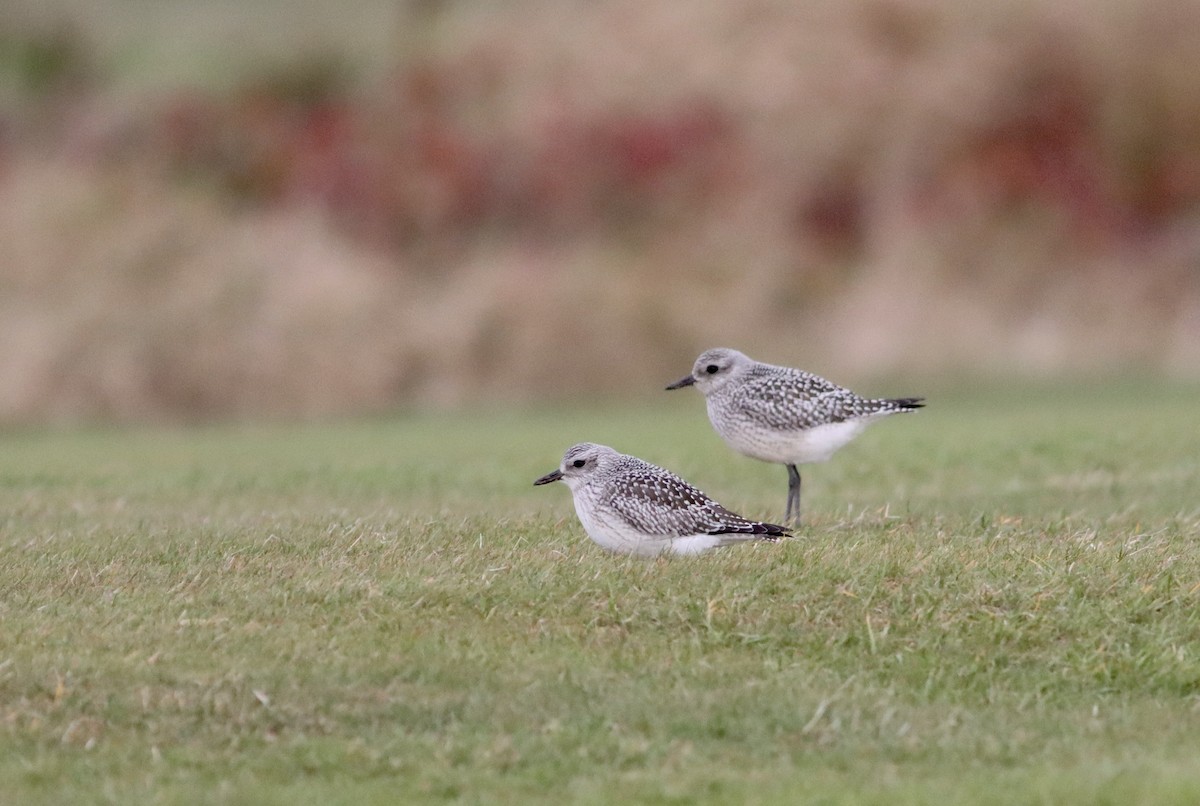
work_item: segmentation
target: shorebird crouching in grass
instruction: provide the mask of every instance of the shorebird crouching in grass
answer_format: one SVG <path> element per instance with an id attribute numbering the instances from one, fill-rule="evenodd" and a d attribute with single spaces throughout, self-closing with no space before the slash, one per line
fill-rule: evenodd
<path id="1" fill-rule="evenodd" d="M 785 522 L 793 526 L 800 518 L 801 477 L 797 465 L 828 460 L 833 453 L 859 435 L 870 423 L 885 416 L 922 408 L 924 398 L 868 399 L 818 376 L 801 370 L 757 362 L 735 349 L 719 348 L 706 351 L 697 358 L 690 374 L 665 388 L 671 390 L 693 385 L 704 394 L 710 423 L 731 449 L 747 456 L 788 467 L 789 484 Z"/>
<path id="2" fill-rule="evenodd" d="M 622 454 L 609 447 L 590 443 L 580 443 L 567 450 L 559 468 L 537 479 L 535 486 L 562 480 L 571 490 L 578 518 L 591 539 L 602 547 L 614 553 L 655 556 L 666 553 L 692 554 L 752 540 L 774 541 L 789 534 L 784 526 L 750 520 L 730 511 L 675 474 L 633 456 Z"/>

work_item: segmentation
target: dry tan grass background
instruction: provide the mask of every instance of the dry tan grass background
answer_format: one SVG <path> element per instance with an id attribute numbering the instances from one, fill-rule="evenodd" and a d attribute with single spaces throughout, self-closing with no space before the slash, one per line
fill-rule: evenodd
<path id="1" fill-rule="evenodd" d="M 1134 371 L 1200 377 L 1200 2 L 1187 2 L 775 0 L 699 4 L 600 2 L 274 4 L 15 3 L 0 28 L 3 111 L 0 142 L 0 423 L 343 414 L 406 406 L 652 395 L 706 346 L 733 345 L 764 359 L 804 366 L 847 382 L 910 377 L 1067 376 Z M 39 84 L 27 44 L 50 42 L 67 65 Z M 267 86 L 287 103 L 262 103 Z M 298 89 L 288 78 L 317 76 Z"/>

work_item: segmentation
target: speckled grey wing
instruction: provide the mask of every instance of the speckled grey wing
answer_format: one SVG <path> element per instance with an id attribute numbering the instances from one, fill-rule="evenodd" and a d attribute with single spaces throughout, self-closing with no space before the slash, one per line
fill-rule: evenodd
<path id="1" fill-rule="evenodd" d="M 866 399 L 819 376 L 786 367 L 765 366 L 749 377 L 736 393 L 733 402 L 738 412 L 748 419 L 776 430 L 803 430 L 824 424 L 841 422 L 885 410 L 889 401 Z"/>
<path id="2" fill-rule="evenodd" d="M 760 535 L 768 539 L 787 535 L 787 530 L 782 526 L 751 521 L 728 510 L 682 479 L 666 470 L 644 463 L 646 468 L 624 473 L 612 482 L 608 504 L 635 529 L 646 534 L 677 536 L 700 534 L 739 534 Z"/>

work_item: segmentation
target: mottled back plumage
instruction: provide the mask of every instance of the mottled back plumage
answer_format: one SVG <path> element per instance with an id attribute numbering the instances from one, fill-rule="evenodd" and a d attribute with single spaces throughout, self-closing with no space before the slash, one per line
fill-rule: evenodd
<path id="1" fill-rule="evenodd" d="M 604 487 L 600 497 L 624 517 L 632 527 L 645 533 L 678 536 L 697 534 L 754 534 L 770 539 L 786 534 L 783 527 L 752 521 L 732 512 L 674 473 L 633 456 L 621 455 L 612 470 L 601 483 Z"/>

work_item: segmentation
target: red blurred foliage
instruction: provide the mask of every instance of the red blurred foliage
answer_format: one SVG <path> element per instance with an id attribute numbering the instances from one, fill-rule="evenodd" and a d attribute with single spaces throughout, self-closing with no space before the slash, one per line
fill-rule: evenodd
<path id="1" fill-rule="evenodd" d="M 498 226 L 549 237 L 591 229 L 622 230 L 700 212 L 715 200 L 743 191 L 740 170 L 753 146 L 731 112 L 708 98 L 685 98 L 655 107 L 586 109 L 567 99 L 546 98 L 537 118 L 498 125 L 489 111 L 503 106 L 500 55 L 477 54 L 456 62 L 428 61 L 412 64 L 371 93 L 350 94 L 318 68 L 283 81 L 263 81 L 224 98 L 182 96 L 153 123 L 159 149 L 180 176 L 207 178 L 247 204 L 314 204 L 355 236 L 389 248 L 455 246 L 473 230 Z M 1105 142 L 1096 120 L 1102 91 L 1070 60 L 1054 60 L 1016 77 L 988 123 L 964 128 L 955 146 L 936 156 L 930 177 L 917 178 L 910 204 L 933 217 L 999 213 L 1031 203 L 1062 212 L 1072 237 L 1084 244 L 1113 243 L 1154 229 L 1200 197 L 1200 173 L 1195 155 L 1175 152 L 1147 154 L 1145 165 L 1129 169 Z M 868 167 L 851 159 L 829 166 L 815 183 L 797 188 L 789 218 L 797 236 L 839 259 L 852 258 L 864 247 L 871 226 Z"/>
<path id="2" fill-rule="evenodd" d="M 453 237 L 462 230 L 492 222 L 553 231 L 593 223 L 623 224 L 674 204 L 699 205 L 720 187 L 738 140 L 728 117 L 711 102 L 695 101 L 652 113 L 611 113 L 586 117 L 567 115 L 518 139 L 479 125 L 472 92 L 481 80 L 467 71 L 486 68 L 486 64 L 451 66 L 418 65 L 397 78 L 381 97 L 270 94 L 257 86 L 224 100 L 190 97 L 180 99 L 160 117 L 157 139 L 174 169 L 184 176 L 211 178 L 237 198 L 251 203 L 304 202 L 317 204 L 354 233 L 387 246 L 403 246 L 416 238 Z"/>
<path id="3" fill-rule="evenodd" d="M 1130 225 L 1129 215 L 1112 193 L 1110 172 L 1093 117 L 1098 105 L 1079 76 L 1059 69 L 1034 76 L 1018 95 L 1018 102 L 1007 116 L 981 133 L 975 145 L 974 158 L 980 167 L 977 177 L 994 197 L 1005 204 L 1032 198 L 1066 211 L 1072 224 L 1088 237 L 1103 238 L 1106 233 L 1125 232 Z"/>
<path id="4" fill-rule="evenodd" d="M 1163 143 L 1154 140 L 1118 154 L 1103 138 L 1098 118 L 1101 107 L 1098 89 L 1088 82 L 1079 68 L 1055 65 L 1030 74 L 1016 89 L 1010 102 L 997 112 L 994 121 L 969 135 L 961 149 L 947 160 L 936 179 L 920 193 L 925 202 L 939 203 L 950 216 L 962 213 L 955 189 L 969 188 L 974 198 L 983 200 L 993 213 L 1033 203 L 1061 212 L 1073 238 L 1083 244 L 1113 245 L 1155 232 L 1200 197 L 1200 175 L 1196 171 L 1197 163 L 1173 154 L 1156 153 Z"/>
<path id="5" fill-rule="evenodd" d="M 620 113 L 597 117 L 574 117 L 566 113 L 540 130 L 538 139 L 518 162 L 524 169 L 510 178 L 504 192 L 505 202 L 538 222 L 551 222 L 554 228 L 576 229 L 598 216 L 611 224 L 635 224 L 677 206 L 691 209 L 706 202 L 726 184 L 741 147 L 737 132 L 724 114 L 711 103 L 696 101 L 652 113 Z"/>
<path id="6" fill-rule="evenodd" d="M 799 199 L 796 205 L 794 216 L 795 225 L 803 234 L 831 255 L 845 256 L 852 255 L 864 246 L 867 233 L 867 200 L 859 179 L 854 172 L 845 170 L 832 173 Z"/>

